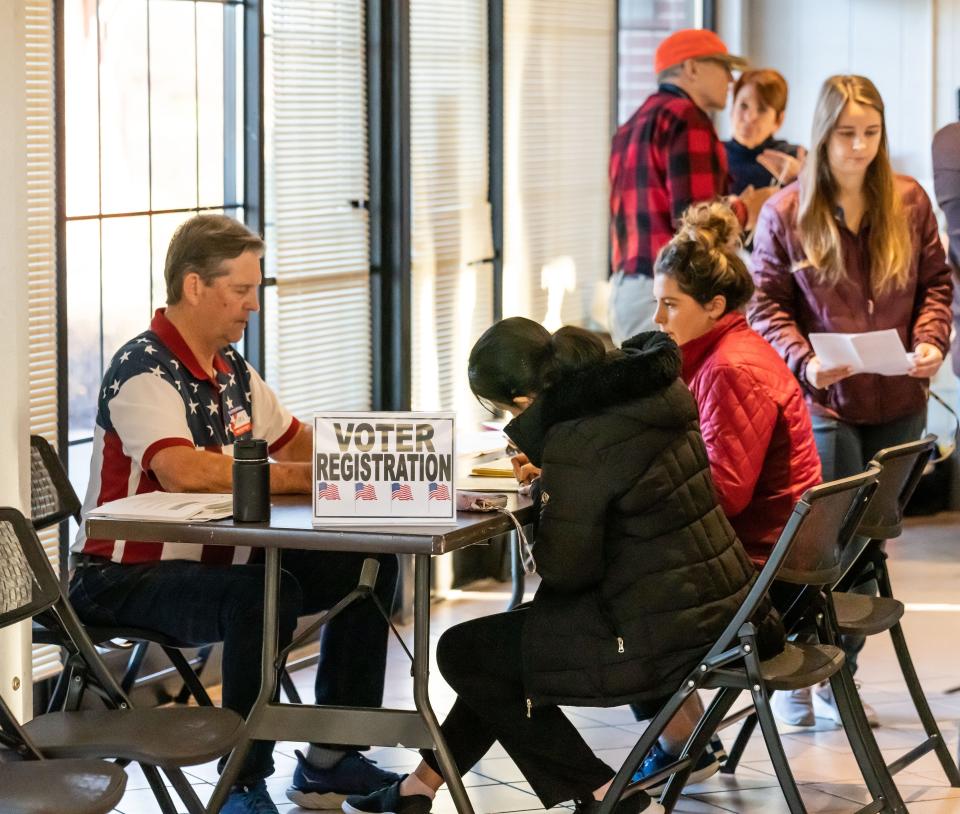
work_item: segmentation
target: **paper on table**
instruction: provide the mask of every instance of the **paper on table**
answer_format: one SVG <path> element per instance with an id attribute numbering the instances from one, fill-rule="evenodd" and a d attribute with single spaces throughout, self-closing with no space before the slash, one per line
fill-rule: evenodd
<path id="1" fill-rule="evenodd" d="M 157 491 L 128 497 L 106 503 L 90 511 L 88 516 L 148 520 L 162 522 L 202 522 L 229 517 L 232 513 L 232 495 L 224 494 L 170 493 Z"/>
<path id="2" fill-rule="evenodd" d="M 472 491 L 495 492 L 517 492 L 520 486 L 519 482 L 513 477 L 461 477 L 457 478 L 456 488 L 461 490 Z"/>
<path id="3" fill-rule="evenodd" d="M 505 456 L 498 459 L 478 464 L 472 467 L 469 475 L 479 477 L 495 477 L 499 478 L 514 477 L 514 471 L 510 456 Z"/>
<path id="4" fill-rule="evenodd" d="M 861 333 L 811 333 L 808 338 L 824 369 L 847 366 L 852 367 L 855 373 L 875 373 L 885 375 L 905 375 L 913 365 L 912 360 L 903 345 L 898 333 L 894 328 L 884 330 Z"/>

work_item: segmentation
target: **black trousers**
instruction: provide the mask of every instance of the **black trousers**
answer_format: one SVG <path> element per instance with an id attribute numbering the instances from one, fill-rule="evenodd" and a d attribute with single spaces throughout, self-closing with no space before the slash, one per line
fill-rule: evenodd
<path id="1" fill-rule="evenodd" d="M 223 641 L 222 677 L 223 705 L 246 716 L 259 694 L 263 636 L 264 566 L 256 564 L 223 566 L 173 560 L 123 566 L 111 563 L 78 567 L 71 584 L 70 599 L 81 619 L 91 625 L 144 627 L 196 646 Z M 382 703 L 388 627 L 371 600 L 353 604 L 323 628 L 315 686 L 316 703 L 376 707 Z M 356 587 L 364 558 L 362 554 L 289 550 L 282 552 L 282 570 L 279 594 L 279 646 L 290 643 L 299 617 L 329 608 Z M 272 742 L 254 741 L 238 781 L 251 784 L 273 773 Z M 392 606 L 398 571 L 396 555 L 381 555 L 375 592 L 387 610 Z"/>
<path id="2" fill-rule="evenodd" d="M 441 729 L 461 775 L 469 771 L 498 740 L 529 782 L 546 809 L 562 801 L 591 799 L 593 791 L 614 777 L 614 771 L 595 756 L 573 725 L 557 706 L 534 707 L 528 716 L 521 669 L 521 632 L 528 608 L 520 609 L 465 622 L 447 630 L 439 639 L 436 658 L 439 669 L 458 696 Z M 433 751 L 424 750 L 421 755 L 434 771 L 441 773 Z"/>

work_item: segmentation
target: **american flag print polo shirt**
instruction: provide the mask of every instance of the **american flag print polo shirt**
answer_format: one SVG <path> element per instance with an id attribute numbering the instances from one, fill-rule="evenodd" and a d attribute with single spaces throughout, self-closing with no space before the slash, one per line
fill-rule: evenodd
<path id="1" fill-rule="evenodd" d="M 301 423 L 282 407 L 275 393 L 233 347 L 225 347 L 214 357 L 214 376 L 208 376 L 175 326 L 165 317 L 165 309 L 158 309 L 149 329 L 121 347 L 110 362 L 100 388 L 89 483 L 83 508 L 83 518 L 91 508 L 123 497 L 163 490 L 150 467 L 154 456 L 166 447 L 183 446 L 232 456 L 234 440 L 253 437 L 265 439 L 272 454 L 292 440 Z M 155 543 L 86 539 L 82 522 L 72 551 L 126 564 L 176 559 L 223 564 L 245 560 L 249 550 L 171 542 Z"/>

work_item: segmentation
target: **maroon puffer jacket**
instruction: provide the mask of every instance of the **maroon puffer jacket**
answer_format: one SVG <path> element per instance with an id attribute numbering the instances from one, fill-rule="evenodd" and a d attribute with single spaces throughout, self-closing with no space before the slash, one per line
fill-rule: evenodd
<path id="1" fill-rule="evenodd" d="M 859 332 L 895 328 L 908 351 L 921 342 L 933 344 L 946 354 L 950 335 L 952 283 L 929 198 L 916 181 L 908 176 L 896 176 L 895 184 L 902 201 L 915 248 L 907 287 L 876 294 L 870 284 L 866 243 L 870 226 L 864 225 L 856 236 L 840 224 L 846 273 L 845 279 L 832 288 L 818 284 L 800 242 L 797 226 L 799 203 L 799 183 L 793 183 L 776 194 L 762 208 L 754 238 L 753 275 L 758 290 L 748 314 L 751 326 L 770 342 L 801 382 L 806 363 L 814 354 L 806 336 L 812 332 Z M 924 410 L 928 380 L 907 377 L 857 374 L 821 391 L 805 385 L 811 412 L 856 424 L 872 425 L 886 423 Z"/>
<path id="2" fill-rule="evenodd" d="M 710 332 L 681 346 L 683 361 L 682 375 L 697 402 L 701 428 L 718 500 L 750 557 L 760 565 L 765 563 L 796 502 L 807 489 L 821 482 L 821 465 L 814 442 L 810 418 L 799 385 L 776 352 L 762 337 L 749 328 L 742 313 L 732 312 L 721 318 Z"/>

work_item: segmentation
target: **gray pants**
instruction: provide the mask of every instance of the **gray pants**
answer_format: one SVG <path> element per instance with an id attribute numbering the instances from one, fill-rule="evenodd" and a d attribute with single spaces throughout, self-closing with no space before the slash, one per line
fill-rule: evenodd
<path id="1" fill-rule="evenodd" d="M 656 329 L 653 319 L 657 306 L 653 293 L 653 278 L 641 274 L 629 275 L 618 272 L 611 277 L 608 305 L 608 319 L 610 335 L 615 346 L 619 347 L 623 342 L 639 333 Z"/>
<path id="2" fill-rule="evenodd" d="M 823 470 L 823 481 L 829 481 L 861 473 L 875 454 L 883 448 L 920 439 L 927 416 L 925 411 L 884 424 L 876 425 L 855 425 L 819 416 L 812 416 L 814 436 Z M 841 641 L 851 672 L 856 673 L 858 656 L 865 643 L 865 636 L 844 636 Z M 854 592 L 876 597 L 878 588 L 876 580 L 869 580 L 854 588 Z"/>

